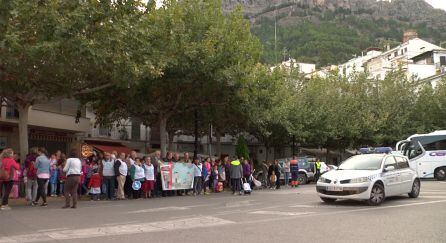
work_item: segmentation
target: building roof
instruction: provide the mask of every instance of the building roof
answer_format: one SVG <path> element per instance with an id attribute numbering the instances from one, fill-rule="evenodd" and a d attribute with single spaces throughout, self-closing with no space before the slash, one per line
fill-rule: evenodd
<path id="1" fill-rule="evenodd" d="M 415 60 L 419 60 L 431 55 L 435 52 L 442 52 L 446 53 L 446 49 L 432 49 L 434 50 L 427 51 L 411 58 L 411 59 L 415 61 Z"/>

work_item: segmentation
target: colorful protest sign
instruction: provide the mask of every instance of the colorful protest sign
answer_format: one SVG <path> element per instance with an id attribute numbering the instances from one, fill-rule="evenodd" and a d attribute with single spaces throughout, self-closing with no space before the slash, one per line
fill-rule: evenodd
<path id="1" fill-rule="evenodd" d="M 193 172 L 193 168 L 192 164 L 165 162 L 160 165 L 162 186 L 163 190 L 174 190 L 193 189 L 193 178 L 194 180 Z"/>

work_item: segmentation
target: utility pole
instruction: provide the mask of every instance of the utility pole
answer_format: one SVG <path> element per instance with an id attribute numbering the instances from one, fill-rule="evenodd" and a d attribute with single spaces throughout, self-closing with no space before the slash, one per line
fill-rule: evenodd
<path id="1" fill-rule="evenodd" d="M 209 123 L 209 135 L 208 144 L 209 150 L 208 148 L 209 156 L 210 157 L 212 157 L 212 140 L 213 130 L 212 132 L 213 128 L 212 123 Z"/>
<path id="2" fill-rule="evenodd" d="M 199 147 L 198 140 L 198 111 L 199 110 L 195 109 L 194 114 L 194 146 L 194 157 L 192 158 L 196 159 L 198 156 L 198 145 Z"/>
<path id="3" fill-rule="evenodd" d="M 293 135 L 292 138 L 292 155 L 295 156 L 296 155 L 295 150 L 295 135 Z"/>

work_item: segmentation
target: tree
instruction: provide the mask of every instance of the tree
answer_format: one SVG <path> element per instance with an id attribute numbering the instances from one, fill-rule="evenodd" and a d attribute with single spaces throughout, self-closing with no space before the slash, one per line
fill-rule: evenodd
<path id="1" fill-rule="evenodd" d="M 251 72 L 249 78 L 243 91 L 243 96 L 242 111 L 249 123 L 247 129 L 248 132 L 263 142 L 266 148 L 266 159 L 268 159 L 269 148 L 274 147 L 278 147 L 282 148 L 284 144 L 289 142 L 290 133 L 293 129 L 297 129 L 298 125 L 292 125 L 290 121 L 294 115 L 292 111 L 293 101 L 295 98 L 295 92 L 301 81 L 294 70 L 285 70 L 278 67 L 272 71 L 268 68 L 258 64 Z"/>
<path id="2" fill-rule="evenodd" d="M 167 128 L 173 117 L 183 114 L 191 115 L 195 110 L 199 111 L 213 105 L 222 105 L 236 94 L 240 86 L 240 82 L 251 67 L 259 60 L 261 47 L 258 40 L 251 34 L 249 22 L 244 19 L 240 9 L 228 14 L 223 13 L 220 0 L 203 1 L 199 0 L 192 0 L 180 1 L 165 1 L 162 8 L 152 11 L 150 22 L 152 28 L 156 29 L 159 34 L 158 42 L 163 44 L 157 47 L 157 51 L 163 56 L 167 57 L 166 63 L 159 77 L 145 77 L 125 91 L 121 89 L 108 91 L 120 97 L 109 96 L 105 93 L 90 99 L 90 103 L 100 118 L 107 120 L 115 120 L 119 118 L 137 117 L 147 124 L 159 124 L 160 132 L 161 151 L 164 156 L 167 149 Z M 105 104 L 111 104 L 112 109 L 108 108 L 104 109 Z"/>
<path id="3" fill-rule="evenodd" d="M 148 38 L 148 30 L 140 29 L 141 23 L 140 17 L 143 13 L 140 8 L 151 7 L 138 1 L 45 1 L 5 0 L 0 2 L 0 9 L 2 18 L 0 22 L 0 96 L 9 103 L 17 108 L 19 112 L 19 130 L 20 150 L 22 157 L 26 155 L 28 150 L 28 132 L 27 127 L 29 110 L 32 105 L 56 98 L 68 97 L 95 92 L 115 85 L 126 86 L 140 76 L 159 75 L 159 61 L 153 59 L 153 52 L 147 48 L 141 48 L 140 42 Z"/>

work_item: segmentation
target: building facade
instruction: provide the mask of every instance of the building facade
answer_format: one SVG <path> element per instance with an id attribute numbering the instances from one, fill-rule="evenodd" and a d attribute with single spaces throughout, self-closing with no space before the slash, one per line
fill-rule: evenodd
<path id="1" fill-rule="evenodd" d="M 28 131 L 29 135 L 29 147 L 41 146 L 47 148 L 50 153 L 60 150 L 66 152 L 73 148 L 77 148 L 81 142 L 80 137 L 90 130 L 90 120 L 85 117 L 85 113 L 80 116 L 76 123 L 76 118 L 78 111 L 78 102 L 73 100 L 65 99 L 54 101 L 43 104 L 35 105 L 30 108 L 29 115 Z M 5 102 L 1 103 L 0 116 L 0 150 L 9 147 L 14 149 L 15 151 L 19 151 L 19 142 L 18 119 L 19 115 L 15 107 L 9 105 Z"/>

